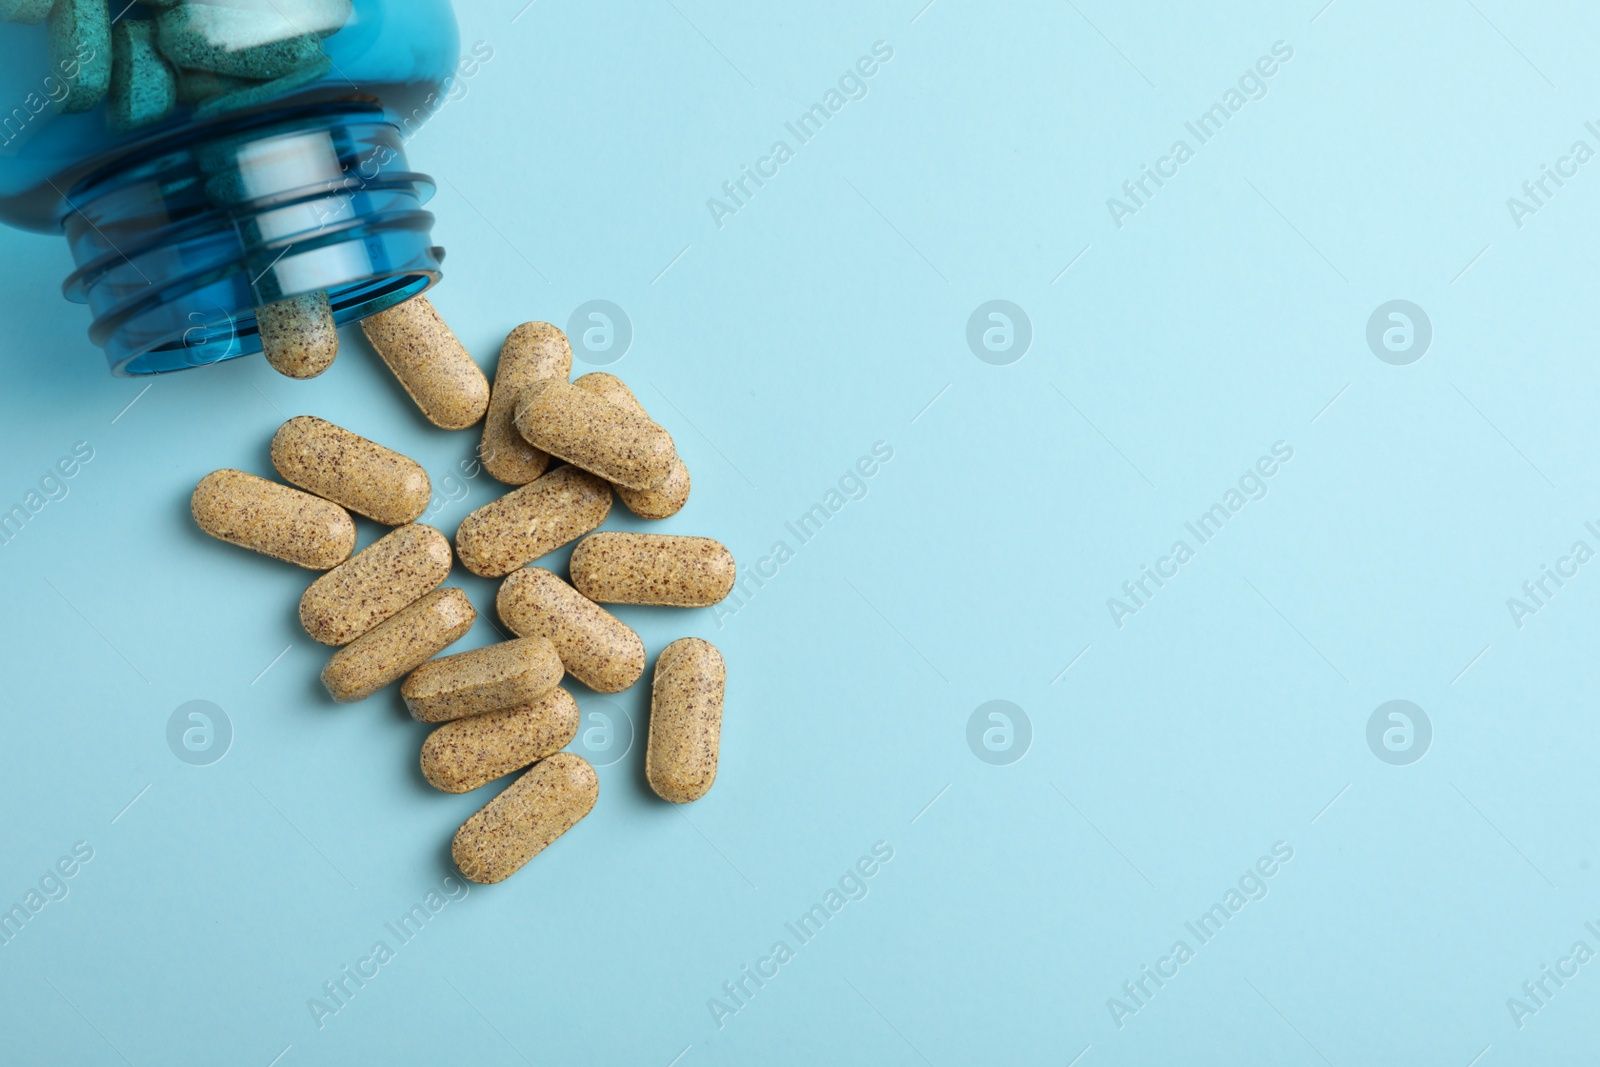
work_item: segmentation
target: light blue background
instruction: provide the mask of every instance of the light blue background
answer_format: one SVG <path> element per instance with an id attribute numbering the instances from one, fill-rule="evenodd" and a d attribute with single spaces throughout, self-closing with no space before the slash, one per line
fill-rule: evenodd
<path id="1" fill-rule="evenodd" d="M 652 651 L 687 633 L 715 640 L 730 664 L 721 772 L 712 794 L 681 812 L 647 792 L 640 744 L 607 768 L 595 813 L 513 879 L 449 904 L 320 1030 L 306 1004 L 448 874 L 451 833 L 498 788 L 453 798 L 427 788 L 415 767 L 422 736 L 391 689 L 359 706 L 332 706 L 315 677 L 326 656 L 295 625 L 306 572 L 205 539 L 187 517 L 189 489 L 220 465 L 268 473 L 267 440 L 285 417 L 315 412 L 419 458 L 441 488 L 478 439 L 428 426 L 353 331 L 332 372 L 297 384 L 253 358 L 148 383 L 111 379 L 56 285 L 70 268 L 60 240 L 4 234 L 0 505 L 16 503 L 79 440 L 95 457 L 0 555 L 6 689 L 0 903 L 11 904 L 78 840 L 95 856 L 0 954 L 0 1016 L 8 1061 L 131 1064 L 536 1063 L 1517 1064 L 1577 1062 L 1596 1042 L 1600 963 L 1589 963 L 1519 1028 L 1505 1003 L 1600 923 L 1595 827 L 1600 563 L 1590 563 L 1519 629 L 1505 603 L 1600 519 L 1593 325 L 1600 162 L 1591 162 L 1519 229 L 1505 203 L 1600 119 L 1595 13 L 1579 5 L 1476 0 L 1207 5 L 933 1 L 793 5 L 495 0 L 461 10 L 463 42 L 486 41 L 495 58 L 410 146 L 413 164 L 439 177 L 436 236 L 451 252 L 435 302 L 486 368 L 507 330 L 602 297 L 627 309 L 636 339 L 615 370 L 672 431 L 695 477 L 690 505 L 659 529 L 722 538 L 747 569 L 878 440 L 895 458 L 736 614 L 619 609 Z M 1114 626 L 1105 603 L 1280 440 L 1294 457 L 1137 615 Z M 880 40 L 895 56 L 743 209 L 716 227 L 705 203 Z M 1267 87 L 1120 229 L 1105 205 L 1279 40 L 1294 49 Z M 221 762 L 193 768 L 167 749 L 167 717 L 194 698 L 223 706 L 236 734 Z M 1368 315 L 1396 297 L 1425 308 L 1435 339 L 1419 363 L 1392 367 L 1366 346 Z M 1021 361 L 994 367 L 967 348 L 967 317 L 991 298 L 1025 308 L 1035 337 Z M 1420 704 L 1435 734 L 1421 761 L 1392 767 L 1367 747 L 1367 718 L 1390 698 Z M 993 698 L 1023 707 L 1034 731 L 1025 759 L 991 767 L 968 750 L 967 718 Z M 784 930 L 879 841 L 894 855 L 809 945 Z M 1279 841 L 1294 854 L 1209 945 L 1185 930 Z M 1197 954 L 1119 1029 L 1106 1002 L 1182 937 Z M 782 938 L 797 954 L 720 1028 L 707 1003 Z M 481 619 L 456 651 L 493 641 L 493 583 L 459 575 Z M 435 517 L 445 531 L 502 489 L 481 475 Z M 613 698 L 644 728 L 647 686 Z"/>

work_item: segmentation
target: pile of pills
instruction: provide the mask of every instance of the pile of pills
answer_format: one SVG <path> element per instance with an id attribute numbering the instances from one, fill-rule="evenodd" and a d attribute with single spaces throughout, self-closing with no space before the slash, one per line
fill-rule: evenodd
<path id="1" fill-rule="evenodd" d="M 97 0 L 0 0 L 0 21 L 46 23 L 51 69 L 61 74 L 68 88 L 56 106 L 64 113 L 83 113 L 106 101 L 106 125 L 112 133 L 126 133 L 161 121 L 180 104 L 192 106 L 196 116 L 205 117 L 260 104 L 315 81 L 329 72 L 332 66 L 321 41 L 344 26 L 352 12 L 352 0 L 274 0 L 270 3 L 241 4 L 227 0 L 143 0 L 153 18 L 136 17 L 124 6 Z"/>
<path id="2" fill-rule="evenodd" d="M 452 545 L 441 531 L 416 522 L 428 505 L 432 487 L 424 468 L 406 456 L 314 416 L 291 418 L 273 436 L 270 459 L 282 483 L 226 468 L 202 478 L 190 499 L 194 520 L 210 536 L 322 573 L 306 590 L 298 606 L 301 625 L 313 640 L 337 648 L 322 671 L 322 683 L 335 702 L 361 701 L 396 682 L 413 719 L 436 726 L 420 750 L 423 777 L 438 790 L 461 794 L 527 767 L 511 786 L 461 825 L 451 850 L 462 875 L 482 884 L 503 881 L 589 813 L 598 798 L 598 777 L 584 758 L 562 750 L 576 737 L 580 718 L 577 703 L 559 683 L 567 674 L 599 693 L 617 693 L 634 685 L 644 673 L 647 653 L 639 635 L 602 604 L 706 607 L 724 600 L 736 582 L 736 563 L 726 547 L 708 537 L 596 531 L 610 513 L 614 491 L 634 514 L 651 520 L 674 516 L 687 502 L 691 480 L 672 440 L 619 378 L 599 372 L 569 382 L 573 358 L 566 337 L 549 323 L 527 323 L 512 331 L 502 349 L 493 387 L 426 298 L 418 296 L 365 320 L 363 332 L 429 421 L 446 430 L 484 424 L 479 459 L 492 476 L 516 488 L 465 517 Z M 720 652 L 704 639 L 684 638 L 668 644 L 655 661 L 645 768 L 652 790 L 674 804 L 695 801 L 709 792 L 717 772 L 726 668 Z M 501 579 L 495 610 L 514 638 L 468 652 L 439 656 L 473 626 L 477 612 L 462 589 L 444 586 L 456 557 L 472 574 Z M 279 353 L 329 347 L 311 328 L 283 328 L 277 337 Z M 356 554 L 354 514 L 395 529 Z M 568 581 L 532 562 L 575 540 Z"/>

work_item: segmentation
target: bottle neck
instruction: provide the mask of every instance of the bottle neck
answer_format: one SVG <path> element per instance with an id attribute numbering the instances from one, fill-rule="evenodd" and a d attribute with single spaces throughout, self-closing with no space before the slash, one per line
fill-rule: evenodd
<path id="1" fill-rule="evenodd" d="M 63 197 L 59 217 L 78 268 L 62 287 L 68 298 L 88 305 L 94 317 L 89 336 L 104 349 L 114 374 L 133 376 L 183 369 L 260 351 L 254 309 L 292 296 L 325 291 L 338 324 L 358 320 L 421 292 L 438 280 L 443 250 L 431 244 L 432 215 L 421 208 L 433 191 L 432 179 L 407 169 L 402 133 L 377 106 L 349 102 L 301 107 L 188 131 L 120 157 L 78 183 Z"/>

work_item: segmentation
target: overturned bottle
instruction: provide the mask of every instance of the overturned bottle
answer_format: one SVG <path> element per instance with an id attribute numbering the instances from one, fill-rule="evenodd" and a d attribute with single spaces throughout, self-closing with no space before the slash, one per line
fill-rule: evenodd
<path id="1" fill-rule="evenodd" d="M 439 279 L 442 250 L 431 241 L 432 215 L 422 209 L 434 182 L 409 168 L 404 149 L 412 134 L 447 101 L 458 98 L 493 51 L 480 43 L 463 57 L 449 0 L 0 0 L 0 222 L 31 230 L 65 234 L 77 267 L 63 286 L 68 299 L 87 304 L 93 317 L 90 334 L 117 375 L 145 375 L 211 363 L 262 350 L 259 308 L 270 336 L 286 314 L 319 316 L 327 328 L 364 318 L 425 290 Z M 321 372 L 331 352 L 292 353 L 299 377 Z"/>

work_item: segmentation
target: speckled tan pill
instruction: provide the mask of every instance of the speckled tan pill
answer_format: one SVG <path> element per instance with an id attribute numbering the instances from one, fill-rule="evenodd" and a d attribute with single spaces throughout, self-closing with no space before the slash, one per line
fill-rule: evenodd
<path id="1" fill-rule="evenodd" d="M 254 310 L 263 353 L 268 363 L 280 373 L 295 379 L 309 379 L 321 374 L 331 366 L 338 354 L 338 335 L 327 293 L 319 291 L 265 305 Z"/>
<path id="2" fill-rule="evenodd" d="M 643 643 L 635 631 L 546 570 L 531 567 L 516 571 L 502 583 L 496 599 L 497 612 L 508 627 L 520 636 L 540 636 L 552 642 L 567 672 L 597 692 L 614 693 L 630 687 L 643 673 L 645 658 Z"/>
<path id="3" fill-rule="evenodd" d="M 433 731 L 422 745 L 420 761 L 424 778 L 436 788 L 449 793 L 467 792 L 561 750 L 575 738 L 580 722 L 580 711 L 572 696 L 559 686 L 534 701 L 444 724 Z"/>
<path id="4" fill-rule="evenodd" d="M 617 493 L 627 508 L 640 518 L 663 519 L 679 512 L 687 502 L 691 487 L 690 475 L 682 457 L 677 457 L 671 472 L 662 483 L 650 489 L 635 489 L 617 486 Z M 573 382 L 575 386 L 590 391 L 611 403 L 635 412 L 648 418 L 648 414 L 631 390 L 616 376 L 603 372 L 593 372 L 580 377 Z"/>
<path id="5" fill-rule="evenodd" d="M 457 527 L 456 548 L 463 565 L 474 574 L 487 577 L 501 577 L 598 527 L 609 514 L 612 498 L 611 487 L 601 479 L 569 465 L 549 473 L 470 513 Z"/>
<path id="6" fill-rule="evenodd" d="M 286 481 L 382 524 L 396 526 L 412 522 L 426 510 L 431 494 L 431 482 L 422 467 L 411 459 L 321 418 L 300 415 L 285 422 L 275 434 L 270 447 L 273 466 Z"/>
<path id="7" fill-rule="evenodd" d="M 546 379 L 528 385 L 515 417 L 516 428 L 530 444 L 622 487 L 646 489 L 662 484 L 670 475 L 677 455 L 669 433 L 644 415 L 613 404 L 587 390 L 557 379 Z"/>
<path id="8" fill-rule="evenodd" d="M 424 596 L 332 655 L 320 678 L 333 700 L 343 703 L 361 700 L 407 674 L 465 634 L 477 616 L 465 594 L 458 588 L 443 588 Z"/>
<path id="9" fill-rule="evenodd" d="M 464 429 L 480 421 L 488 405 L 490 392 L 487 378 L 425 296 L 419 295 L 367 318 L 361 323 L 364 334 L 430 422 L 446 430 Z"/>
<path id="10" fill-rule="evenodd" d="M 599 791 L 598 779 L 591 765 L 579 755 L 560 751 L 532 767 L 503 792 L 463 824 L 452 841 L 452 857 L 462 875 L 475 883 L 490 884 L 505 880 L 593 810 Z"/>
<path id="11" fill-rule="evenodd" d="M 352 517 L 340 505 L 238 470 L 222 469 L 203 477 L 191 496 L 191 513 L 202 530 L 215 538 L 310 569 L 327 570 L 346 560 L 355 546 L 356 533 Z"/>
<path id="12" fill-rule="evenodd" d="M 615 532 L 588 535 L 574 550 L 570 563 L 571 582 L 582 595 L 597 602 L 703 608 L 721 602 L 732 589 L 736 576 L 736 565 L 730 551 L 718 541 L 703 537 Z"/>
<path id="13" fill-rule="evenodd" d="M 430 526 L 417 524 L 399 527 L 316 580 L 301 597 L 298 617 L 307 634 L 324 645 L 346 645 L 441 585 L 448 576 L 453 561 L 449 543 L 442 533 Z"/>
<path id="14" fill-rule="evenodd" d="M 429 661 L 413 671 L 402 685 L 401 694 L 414 719 L 421 722 L 445 722 L 530 702 L 554 689 L 563 675 L 563 668 L 552 642 L 539 636 L 511 640 Z"/>
<path id="15" fill-rule="evenodd" d="M 526 387 L 535 381 L 551 378 L 566 379 L 571 373 L 573 356 L 568 340 L 558 328 L 545 322 L 527 322 L 512 330 L 501 348 L 479 453 L 483 465 L 494 478 L 507 484 L 523 485 L 539 477 L 548 468 L 549 456 L 526 441 L 515 426 L 514 417 Z"/>
<path id="16" fill-rule="evenodd" d="M 646 776 L 652 788 L 661 798 L 676 803 L 688 803 L 703 797 L 712 787 L 718 766 L 726 674 L 724 659 L 712 644 L 697 638 L 683 638 L 667 646 L 658 658 L 653 681 L 651 712 L 646 758 Z"/>

